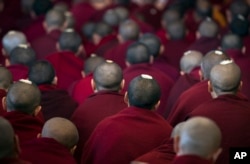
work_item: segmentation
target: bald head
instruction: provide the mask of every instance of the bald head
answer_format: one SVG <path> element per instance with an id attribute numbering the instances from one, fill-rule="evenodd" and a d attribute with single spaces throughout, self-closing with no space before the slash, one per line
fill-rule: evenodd
<path id="1" fill-rule="evenodd" d="M 211 37 L 216 37 L 218 34 L 219 30 L 218 26 L 212 19 L 208 18 L 209 19 L 204 20 L 199 26 L 198 30 L 201 36 L 206 37 L 213 38 Z"/>
<path id="2" fill-rule="evenodd" d="M 0 132 L 1 130 L 0 137 L 0 159 L 4 158 L 13 157 L 16 155 L 15 152 L 15 144 L 14 140 L 15 136 L 14 131 L 11 125 L 7 120 L 2 117 L 0 117 Z"/>
<path id="3" fill-rule="evenodd" d="M 201 52 L 193 50 L 185 52 L 180 61 L 180 65 L 181 71 L 188 74 L 189 73 L 195 68 L 200 66 L 203 56 Z"/>
<path id="4" fill-rule="evenodd" d="M 128 90 L 128 99 L 130 106 L 133 106 L 150 110 L 154 109 L 155 105 L 157 104 L 160 99 L 161 93 L 160 87 L 156 80 L 152 78 L 152 76 L 143 74 L 136 77 L 129 83 Z"/>
<path id="5" fill-rule="evenodd" d="M 128 40 L 137 40 L 137 39 L 139 36 L 140 31 L 138 25 L 132 20 L 128 20 L 124 21 L 124 22 L 120 24 L 119 29 L 119 34 L 123 39 L 123 40 L 127 41 Z"/>
<path id="6" fill-rule="evenodd" d="M 241 71 L 238 65 L 234 63 L 234 62 L 230 60 L 225 60 L 227 61 L 223 61 L 219 64 L 213 67 L 210 74 L 210 81 L 212 85 L 213 89 L 217 95 L 224 92 L 236 94 L 240 85 L 241 79 Z"/>
<path id="7" fill-rule="evenodd" d="M 10 71 L 4 67 L 0 67 L 0 88 L 6 90 L 8 89 L 13 82 L 12 75 Z"/>
<path id="8" fill-rule="evenodd" d="M 224 60 L 228 60 L 230 58 L 225 53 L 221 51 L 215 50 L 216 51 L 211 51 L 206 54 L 203 58 L 201 63 L 201 67 L 202 75 L 204 80 L 208 80 L 210 77 L 210 72 L 213 67 L 218 64 L 222 61 Z"/>
<path id="9" fill-rule="evenodd" d="M 219 149 L 221 141 L 221 133 L 219 128 L 214 121 L 204 117 L 194 117 L 185 122 L 181 130 L 180 135 L 179 146 L 179 150 L 178 155 L 197 155 L 203 158 L 209 159 L 213 158 L 211 156 Z"/>
<path id="10" fill-rule="evenodd" d="M 229 34 L 225 35 L 222 39 L 221 44 L 222 51 L 223 49 L 224 51 L 232 49 L 237 50 L 241 50 L 243 48 L 243 44 L 242 37 L 241 39 L 238 35 L 234 34 Z"/>
<path id="11" fill-rule="evenodd" d="M 104 22 L 99 22 L 99 24 L 98 22 L 94 28 L 94 34 L 96 34 L 101 37 L 104 37 L 112 33 L 112 27 L 108 24 Z"/>
<path id="12" fill-rule="evenodd" d="M 171 138 L 173 138 L 179 136 L 180 136 L 180 134 L 184 124 L 185 124 L 185 122 L 181 122 L 177 124 L 173 129 L 171 133 Z"/>
<path id="13" fill-rule="evenodd" d="M 158 56 L 160 52 L 161 42 L 159 38 L 155 35 L 150 33 L 145 33 L 147 34 L 142 35 L 139 40 L 140 43 L 142 43 L 147 46 L 151 56 L 152 54 L 155 58 L 156 57 Z"/>
<path id="14" fill-rule="evenodd" d="M 124 7 L 116 7 L 114 10 L 116 13 L 119 19 L 119 21 L 120 23 L 128 19 L 129 15 L 129 11 Z"/>
<path id="15" fill-rule="evenodd" d="M 77 129 L 75 125 L 70 121 L 64 118 L 56 117 L 49 119 L 44 125 L 42 130 L 41 137 L 52 138 L 54 139 L 61 144 L 69 149 L 73 148 L 77 143 L 79 139 L 79 137 Z"/>
<path id="16" fill-rule="evenodd" d="M 175 40 L 179 40 L 184 38 L 186 34 L 186 28 L 183 22 L 181 21 L 174 21 L 176 22 L 171 22 L 171 23 L 167 25 L 167 30 L 170 37 L 170 39 Z"/>
<path id="17" fill-rule="evenodd" d="M 106 61 L 106 62 L 98 66 L 95 70 L 93 74 L 93 77 L 96 87 L 97 90 L 104 90 L 119 91 L 121 88 L 121 83 L 123 79 L 123 75 L 122 70 L 119 65 L 111 61 Z"/>
<path id="18" fill-rule="evenodd" d="M 82 40 L 79 34 L 73 29 L 68 29 L 64 30 L 61 34 L 59 38 L 59 45 L 61 50 L 65 50 L 66 52 L 66 50 L 71 51 L 75 53 L 77 53 L 82 43 Z"/>
<path id="19" fill-rule="evenodd" d="M 102 57 L 94 55 L 91 55 L 84 63 L 84 73 L 87 75 L 91 73 L 93 73 L 97 66 L 98 66 L 105 62 L 105 59 Z"/>
<path id="20" fill-rule="evenodd" d="M 210 1 L 208 0 L 197 0 L 196 2 L 196 6 L 195 11 L 198 16 L 202 19 L 205 19 L 207 17 L 211 17 L 212 15 L 212 6 Z"/>
<path id="21" fill-rule="evenodd" d="M 119 17 L 117 13 L 118 12 L 116 12 L 112 9 L 108 9 L 110 10 L 107 10 L 103 16 L 103 21 L 109 25 L 112 26 L 117 26 L 119 23 Z"/>
<path id="22" fill-rule="evenodd" d="M 148 63 L 150 62 L 150 54 L 151 56 L 149 49 L 145 44 L 138 42 L 136 43 L 134 43 L 129 46 L 126 53 L 126 60 L 129 64 L 133 64 Z"/>
<path id="23" fill-rule="evenodd" d="M 48 28 L 62 28 L 62 25 L 63 27 L 65 21 L 65 17 L 64 12 L 58 10 L 52 9 L 54 10 L 50 10 L 46 15 L 45 20 L 47 27 Z"/>
<path id="24" fill-rule="evenodd" d="M 27 82 L 23 82 L 19 81 L 15 83 L 9 88 L 9 89 L 6 100 L 7 106 L 7 111 L 17 111 L 28 114 L 34 114 L 34 113 L 36 109 L 40 104 L 41 95 L 39 90 L 37 86 L 34 85 Z"/>
<path id="25" fill-rule="evenodd" d="M 167 25 L 171 23 L 176 21 L 180 21 L 181 19 L 181 14 L 177 9 L 171 8 L 167 10 L 166 10 L 163 15 L 162 19 L 163 23 L 163 24 L 166 28 L 166 24 Z"/>

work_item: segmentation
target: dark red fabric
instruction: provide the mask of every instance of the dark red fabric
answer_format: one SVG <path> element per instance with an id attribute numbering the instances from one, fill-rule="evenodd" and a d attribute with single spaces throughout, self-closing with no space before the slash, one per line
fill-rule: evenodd
<path id="1" fill-rule="evenodd" d="M 52 30 L 51 32 L 47 33 L 44 35 L 38 38 L 31 42 L 31 45 L 34 50 L 35 50 L 37 57 L 37 59 L 45 59 L 46 56 L 57 51 L 56 44 L 57 43 L 61 33 L 61 31 L 56 29 L 57 30 Z"/>
<path id="2" fill-rule="evenodd" d="M 7 94 L 6 90 L 2 89 L 0 89 L 0 102 L 1 100 L 0 105 L 0 116 L 1 116 L 5 115 L 3 114 L 6 113 L 6 109 L 3 108 L 3 105 L 2 100 L 4 96 L 5 98 Z"/>
<path id="3" fill-rule="evenodd" d="M 30 162 L 22 160 L 18 158 L 2 158 L 1 160 L 0 158 L 0 163 L 3 164 L 32 164 Z"/>
<path id="4" fill-rule="evenodd" d="M 92 95 L 85 100 L 76 110 L 72 116 L 71 120 L 77 127 L 79 134 L 80 138 L 77 147 L 75 154 L 76 159 L 80 162 L 82 153 L 82 150 L 85 143 L 86 142 L 98 123 L 107 117 L 115 114 L 127 107 L 127 105 L 124 101 L 124 95 L 120 94 L 116 92 L 106 91 L 101 91 Z"/>
<path id="5" fill-rule="evenodd" d="M 13 128 L 19 139 L 21 145 L 25 142 L 29 141 L 35 138 L 37 138 L 37 135 L 41 132 L 44 122 L 41 121 L 41 120 L 34 116 L 26 114 L 16 111 L 10 111 L 12 112 L 7 112 L 4 116 L 11 124 Z"/>
<path id="6" fill-rule="evenodd" d="M 166 142 L 157 148 L 137 158 L 135 161 L 139 161 L 144 162 L 151 164 L 167 164 L 171 163 L 171 162 L 174 158 L 175 157 L 175 153 L 173 149 L 173 140 L 169 140 L 169 138 Z"/>
<path id="7" fill-rule="evenodd" d="M 167 119 L 169 122 L 173 127 L 177 125 L 179 123 L 185 120 L 188 114 L 192 112 L 196 107 L 203 103 L 208 101 L 212 99 L 212 98 L 209 92 L 208 91 L 208 81 L 203 81 L 201 82 L 196 84 L 181 94 L 179 98 L 177 100 L 170 112 Z"/>
<path id="8" fill-rule="evenodd" d="M 75 110 L 78 106 L 78 103 L 71 98 L 73 97 L 70 97 L 67 91 L 59 89 L 52 85 L 40 85 L 38 86 L 41 92 L 42 98 L 41 96 L 41 101 L 42 111 L 45 121 L 51 118 L 56 117 L 62 117 L 68 119 L 69 119 Z"/>
<path id="9" fill-rule="evenodd" d="M 210 160 L 207 160 L 202 158 L 198 156 L 192 155 L 181 155 L 183 156 L 179 156 L 175 157 L 175 158 L 172 162 L 171 164 L 212 164 L 214 163 Z"/>
<path id="10" fill-rule="evenodd" d="M 90 74 L 78 81 L 72 84 L 72 85 L 69 90 L 69 92 L 71 96 L 75 100 L 80 104 L 88 97 L 92 94 L 94 93 L 91 83 L 92 78 L 93 80 L 93 75 L 92 73 Z"/>
<path id="11" fill-rule="evenodd" d="M 111 60 L 118 64 L 122 69 L 125 69 L 126 67 L 125 61 L 126 59 L 126 52 L 129 46 L 129 45 L 133 43 L 133 41 L 127 41 L 125 42 L 115 46 L 105 53 L 104 57 L 109 60 Z"/>
<path id="12" fill-rule="evenodd" d="M 126 91 L 131 80 L 137 76 L 141 75 L 142 74 L 146 74 L 150 75 L 159 83 L 161 90 L 161 98 L 160 100 L 161 102 L 159 107 L 156 112 L 162 115 L 165 113 L 166 105 L 169 93 L 173 85 L 173 83 L 172 79 L 164 74 L 164 73 L 148 64 L 134 64 L 136 65 L 131 65 L 131 66 L 125 69 L 123 73 L 125 81 L 124 91 Z"/>
<path id="13" fill-rule="evenodd" d="M 83 60 L 76 56 L 73 52 L 67 51 L 62 51 L 52 54 L 48 55 L 46 58 L 53 66 L 56 72 L 56 74 L 58 78 L 58 83 L 57 85 L 59 88 L 67 90 L 72 83 L 82 78 L 81 72 L 83 68 Z"/>
<path id="14" fill-rule="evenodd" d="M 167 118 L 173 106 L 176 102 L 180 95 L 185 91 L 197 83 L 200 82 L 200 77 L 198 73 L 198 72 L 200 69 L 198 68 L 196 69 L 195 69 L 189 74 L 185 74 L 180 76 L 178 80 L 176 81 L 169 94 L 169 97 L 167 103 L 167 109 L 165 114 L 164 115 L 165 118 Z"/>
<path id="15" fill-rule="evenodd" d="M 29 68 L 27 66 L 18 64 L 14 64 L 14 65 L 7 66 L 6 68 L 12 73 L 13 81 L 17 81 L 21 79 L 26 79 L 28 78 L 28 74 Z"/>
<path id="16" fill-rule="evenodd" d="M 154 32 L 154 31 L 153 27 L 145 22 L 144 22 L 136 17 L 137 16 L 130 15 L 130 19 L 136 22 L 140 29 L 140 32 L 145 33 L 149 33 L 150 31 L 150 33 Z"/>
<path id="17" fill-rule="evenodd" d="M 99 56 L 104 56 L 104 55 L 110 48 L 114 47 L 114 46 L 119 44 L 118 41 L 117 36 L 113 34 L 106 36 L 102 38 L 100 42 L 96 47 L 94 52 Z"/>
<path id="18" fill-rule="evenodd" d="M 167 43 L 169 40 L 169 38 L 167 38 L 167 31 L 163 28 L 159 29 L 156 33 L 156 35 L 160 38 L 162 45 L 168 44 Z"/>
<path id="19" fill-rule="evenodd" d="M 243 40 L 244 45 L 246 49 L 246 55 L 249 56 L 250 56 L 250 43 L 249 45 L 250 41 L 250 35 L 248 35 L 244 37 Z"/>
<path id="20" fill-rule="evenodd" d="M 165 139 L 170 137 L 170 134 L 172 129 L 168 122 L 159 115 L 153 111 L 143 109 L 134 107 L 128 107 L 117 114 L 113 116 L 107 118 L 98 124 L 84 148 L 81 164 L 101 164 L 127 164 L 131 161 L 160 145 Z"/>
<path id="21" fill-rule="evenodd" d="M 237 95 L 222 95 L 215 99 L 209 101 L 199 106 L 192 111 L 189 115 L 189 117 L 200 116 L 204 116 L 209 118 L 215 121 L 221 130 L 222 134 L 222 147 L 223 151 L 216 162 L 218 164 L 229 163 L 229 147 L 250 147 L 250 127 L 248 126 L 250 123 L 250 101 L 240 94 Z"/>
<path id="22" fill-rule="evenodd" d="M 5 66 L 5 59 L 6 59 L 4 55 L 3 54 L 2 50 L 3 48 L 2 43 L 0 43 L 0 50 L 1 48 L 0 55 L 0 65 Z"/>
<path id="23" fill-rule="evenodd" d="M 68 149 L 59 143 L 55 140 L 51 138 L 37 138 L 28 142 L 23 145 L 21 154 L 21 158 L 31 162 L 35 164 L 56 164 L 54 163 L 61 164 L 76 164 L 76 162 Z"/>

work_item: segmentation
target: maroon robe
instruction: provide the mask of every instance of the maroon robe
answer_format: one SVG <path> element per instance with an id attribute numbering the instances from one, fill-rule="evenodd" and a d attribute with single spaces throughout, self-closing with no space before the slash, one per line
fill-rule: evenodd
<path id="1" fill-rule="evenodd" d="M 109 60 L 111 60 L 118 64 L 122 69 L 125 69 L 126 67 L 126 61 L 125 63 L 126 57 L 126 52 L 128 48 L 133 42 L 134 41 L 127 41 L 125 42 L 120 44 L 110 49 L 110 50 L 105 53 L 104 57 Z"/>
<path id="2" fill-rule="evenodd" d="M 69 92 L 71 96 L 75 100 L 80 104 L 88 97 L 92 94 L 94 93 L 91 83 L 92 78 L 93 80 L 93 75 L 92 73 L 90 74 L 78 81 L 72 84 L 72 85 L 69 90 Z"/>
<path id="3" fill-rule="evenodd" d="M 59 29 L 55 29 L 48 33 L 47 33 L 44 35 L 31 42 L 31 45 L 34 50 L 35 50 L 37 57 L 37 59 L 45 59 L 46 56 L 57 51 L 56 47 L 56 43 L 57 43 L 60 36 L 61 32 Z"/>
<path id="4" fill-rule="evenodd" d="M 160 101 L 161 101 L 159 108 L 157 110 L 158 113 L 162 115 L 165 113 L 166 105 L 169 93 L 173 85 L 173 83 L 172 79 L 159 70 L 151 66 L 150 64 L 145 63 L 143 64 L 138 64 L 132 65 L 124 70 L 123 74 L 124 76 L 125 82 L 124 91 L 126 91 L 131 80 L 137 76 L 141 75 L 142 74 L 146 74 L 150 75 L 157 81 L 160 86 L 161 90 L 161 97 Z"/>
<path id="5" fill-rule="evenodd" d="M 76 164 L 76 162 L 74 159 L 72 154 L 71 154 L 69 149 L 59 143 L 55 140 L 51 138 L 38 138 L 27 142 L 23 145 L 21 154 L 21 158 L 31 162 L 35 164 Z"/>
<path id="6" fill-rule="evenodd" d="M 7 93 L 6 90 L 2 89 L 0 89 L 0 101 L 1 99 L 0 106 L 0 116 L 5 115 L 3 114 L 7 112 L 6 111 L 3 107 L 3 102 L 2 104 L 3 100 L 2 102 L 3 97 L 6 97 Z"/>
<path id="7" fill-rule="evenodd" d="M 168 44 L 167 43 L 169 40 L 169 38 L 167 38 L 167 31 L 163 28 L 159 29 L 156 33 L 156 34 L 159 38 L 161 41 L 162 45 Z"/>
<path id="8" fill-rule="evenodd" d="M 186 72 L 185 74 L 180 76 L 178 80 L 176 81 L 169 94 L 168 100 L 167 103 L 167 109 L 164 115 L 165 118 L 167 118 L 173 106 L 176 102 L 180 95 L 185 91 L 197 83 L 200 82 L 200 77 L 198 71 L 200 70 L 199 68 L 195 68 L 195 69 L 190 72 L 192 73 L 187 74 Z"/>
<path id="9" fill-rule="evenodd" d="M 204 116 L 209 118 L 215 121 L 221 130 L 222 134 L 222 148 L 223 150 L 216 162 L 218 164 L 225 164 L 229 163 L 229 147 L 250 147 L 250 126 L 248 126 L 250 123 L 250 101 L 240 94 L 236 95 L 232 95 L 228 94 L 229 95 L 222 95 L 215 99 L 213 99 L 201 105 L 196 108 L 190 113 L 188 117 L 200 116 Z"/>
<path id="10" fill-rule="evenodd" d="M 250 47 L 249 42 L 250 44 L 250 35 L 248 35 L 244 37 L 243 40 L 244 45 L 246 49 L 246 55 L 249 56 L 250 56 Z"/>
<path id="11" fill-rule="evenodd" d="M 37 135 L 42 132 L 41 131 L 44 123 L 38 118 L 34 116 L 26 114 L 16 111 L 10 111 L 12 112 L 7 112 L 4 116 L 11 124 L 13 128 L 19 139 L 21 145 L 25 142 L 26 142 L 32 139 L 37 138 Z"/>
<path id="12" fill-rule="evenodd" d="M 182 155 L 180 156 L 176 156 L 174 160 L 173 160 L 171 164 L 213 164 L 213 161 L 209 160 L 207 160 L 198 156 L 194 155 Z M 224 162 L 223 164 L 225 164 Z"/>
<path id="13" fill-rule="evenodd" d="M 98 125 L 91 135 L 84 148 L 81 163 L 84 164 L 101 164 L 127 164 L 131 161 L 160 145 L 165 139 L 170 137 L 172 129 L 168 122 L 159 115 L 153 111 L 148 110 L 135 107 L 128 107 L 123 110 L 117 114 L 113 116 L 107 118 L 98 124 Z"/>
<path id="14" fill-rule="evenodd" d="M 79 134 L 80 137 L 75 154 L 76 159 L 80 162 L 82 153 L 82 150 L 84 145 L 95 128 L 97 124 L 107 117 L 115 114 L 127 107 L 127 105 L 124 101 L 124 95 L 120 94 L 116 92 L 106 91 L 100 91 L 96 93 L 87 98 L 76 110 L 72 116 L 71 120 L 77 127 Z"/>
<path id="15" fill-rule="evenodd" d="M 198 39 L 192 44 L 188 47 L 188 50 L 194 50 L 199 51 L 204 55 L 208 52 L 213 50 L 217 50 L 220 45 L 220 41 L 217 37 L 215 38 L 202 37 Z"/>
<path id="16" fill-rule="evenodd" d="M 56 117 L 62 117 L 68 119 L 69 119 L 75 110 L 78 106 L 78 103 L 72 99 L 73 98 L 69 96 L 68 92 L 64 90 L 58 89 L 53 85 L 40 85 L 38 86 L 41 92 L 41 101 L 42 111 L 45 121 L 51 118 Z"/>
<path id="17" fill-rule="evenodd" d="M 176 126 L 179 123 L 185 120 L 188 114 L 192 112 L 196 107 L 203 103 L 208 101 L 212 99 L 212 98 L 209 92 L 208 91 L 208 81 L 203 81 L 201 82 L 196 84 L 181 94 L 181 95 L 177 100 L 175 104 L 171 110 L 169 114 L 167 119 L 172 126 Z"/>
<path id="18" fill-rule="evenodd" d="M 82 78 L 81 72 L 83 67 L 83 60 L 76 56 L 73 52 L 67 51 L 63 51 L 52 54 L 51 54 L 45 58 L 53 65 L 53 66 L 56 72 L 57 78 L 58 76 L 58 81 L 57 85 L 59 88 L 67 90 L 72 83 Z"/>
<path id="19" fill-rule="evenodd" d="M 94 53 L 98 55 L 99 56 L 104 56 L 104 55 L 108 50 L 116 45 L 118 45 L 118 43 L 117 36 L 113 34 L 106 36 L 102 38 L 100 42 L 96 47 Z"/>
<path id="20" fill-rule="evenodd" d="M 13 81 L 19 81 L 21 79 L 26 79 L 28 78 L 28 74 L 29 68 L 27 66 L 19 64 L 15 64 L 13 65 L 7 66 L 6 68 L 12 73 Z"/>
<path id="21" fill-rule="evenodd" d="M 2 158 L 1 160 L 0 158 L 0 163 L 3 164 L 32 164 L 30 162 L 22 160 L 18 158 Z"/>

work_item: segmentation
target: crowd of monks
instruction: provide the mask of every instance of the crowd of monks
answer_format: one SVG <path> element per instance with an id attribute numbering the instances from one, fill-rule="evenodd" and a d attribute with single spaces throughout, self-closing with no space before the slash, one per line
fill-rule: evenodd
<path id="1" fill-rule="evenodd" d="M 250 0 L 244 0 L 19 0 L 0 0 L 0 66 L 0 163 L 11 164 L 123 164 L 229 164 L 230 148 L 250 147 L 250 75 L 249 71 L 250 59 Z"/>

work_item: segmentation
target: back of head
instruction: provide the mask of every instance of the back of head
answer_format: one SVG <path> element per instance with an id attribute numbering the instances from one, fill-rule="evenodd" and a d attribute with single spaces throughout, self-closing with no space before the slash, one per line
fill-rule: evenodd
<path id="1" fill-rule="evenodd" d="M 75 125 L 70 121 L 64 118 L 56 117 L 54 117 L 45 122 L 45 123 L 42 130 L 41 137 L 52 138 L 64 146 L 69 149 L 72 149 L 77 143 L 79 139 L 79 137 L 77 129 Z"/>
<path id="2" fill-rule="evenodd" d="M 91 22 L 87 22 L 87 23 L 83 25 L 82 29 L 82 33 L 87 39 L 91 39 L 93 35 L 96 24 L 97 23 Z"/>
<path id="3" fill-rule="evenodd" d="M 231 22 L 230 21 L 229 27 L 232 33 L 236 34 L 242 37 L 247 36 L 249 33 L 249 23 L 248 19 L 244 18 L 242 15 L 238 15 L 234 17 L 233 18 Z"/>
<path id="4" fill-rule="evenodd" d="M 103 16 L 103 21 L 109 25 L 112 26 L 117 26 L 119 23 L 119 17 L 117 13 L 112 9 L 110 9 L 106 11 Z"/>
<path id="5" fill-rule="evenodd" d="M 36 111 L 35 110 L 40 104 L 41 95 L 39 90 L 38 87 L 33 84 L 32 85 L 30 81 L 27 82 L 19 81 L 15 83 L 9 88 L 6 99 L 7 111 L 17 111 L 28 114 L 32 114 Z"/>
<path id="6" fill-rule="evenodd" d="M 249 14 L 249 7 L 247 3 L 245 2 L 247 1 L 241 0 L 237 0 L 239 1 L 235 1 L 231 3 L 230 8 L 229 8 L 233 18 L 234 16 L 238 15 L 242 15 L 245 18 L 247 19 Z"/>
<path id="7" fill-rule="evenodd" d="M 177 40 L 184 39 L 186 34 L 186 28 L 183 22 L 181 21 L 177 21 L 173 22 L 167 25 L 166 28 L 167 30 L 171 40 Z"/>
<path id="8" fill-rule="evenodd" d="M 27 45 L 19 45 L 11 51 L 10 56 L 10 63 L 13 64 L 19 64 L 23 65 L 30 66 L 34 63 L 36 59 L 36 55 L 35 52 L 32 48 Z"/>
<path id="9" fill-rule="evenodd" d="M 214 66 L 218 64 L 222 61 L 224 60 L 228 60 L 229 59 L 228 55 L 221 51 L 215 50 L 216 51 L 211 51 L 206 54 L 203 58 L 201 64 L 201 68 L 202 74 L 204 79 L 206 80 L 210 79 L 210 74 L 211 70 Z"/>
<path id="10" fill-rule="evenodd" d="M 105 59 L 102 57 L 94 55 L 91 55 L 84 63 L 84 73 L 87 75 L 91 73 L 93 73 L 97 66 L 98 66 L 105 62 Z"/>
<path id="11" fill-rule="evenodd" d="M 53 5 L 51 1 L 52 0 L 34 0 L 34 2 L 32 6 L 32 8 L 35 14 L 38 15 L 43 15 L 47 13 L 51 8 L 52 10 Z"/>
<path id="12" fill-rule="evenodd" d="M 9 70 L 4 67 L 0 67 L 0 88 L 6 90 L 8 89 L 13 82 L 12 75 L 12 74 Z"/>
<path id="13" fill-rule="evenodd" d="M 66 30 L 62 32 L 59 38 L 59 45 L 61 50 L 66 50 L 71 51 L 75 53 L 77 53 L 82 43 L 82 40 L 80 36 L 77 32 L 72 29 L 66 29 Z"/>
<path id="14" fill-rule="evenodd" d="M 128 47 L 126 54 L 126 60 L 129 64 L 133 64 L 148 63 L 150 62 L 150 57 L 151 55 L 147 46 L 142 43 L 137 42 L 132 44 Z"/>
<path id="15" fill-rule="evenodd" d="M 203 56 L 201 52 L 193 50 L 185 52 L 180 61 L 180 65 L 181 71 L 185 73 L 189 73 L 195 68 L 200 66 Z"/>
<path id="16" fill-rule="evenodd" d="M 223 37 L 221 42 L 221 46 L 222 50 L 231 50 L 229 49 L 241 50 L 243 48 L 243 44 L 242 37 L 241 39 L 238 35 L 234 34 L 228 34 L 224 36 Z"/>
<path id="17" fill-rule="evenodd" d="M 68 11 L 69 9 L 69 8 L 66 3 L 62 2 L 58 2 L 53 6 L 53 10 L 56 10 L 64 13 Z"/>
<path id="18" fill-rule="evenodd" d="M 162 19 L 164 23 L 165 28 L 166 26 L 167 25 L 173 22 L 180 21 L 181 19 L 181 14 L 177 9 L 171 8 L 169 9 L 167 9 L 164 13 Z"/>
<path id="19" fill-rule="evenodd" d="M 112 33 L 112 27 L 106 23 L 104 22 L 100 22 L 98 23 L 97 23 L 94 29 L 94 34 L 96 34 L 102 37 L 106 36 Z"/>
<path id="20" fill-rule="evenodd" d="M 46 13 L 45 20 L 46 24 L 48 27 L 48 28 L 52 27 L 57 28 L 62 28 L 65 22 L 65 17 L 64 13 L 58 10 L 52 9 L 54 10 L 51 10 Z"/>
<path id="21" fill-rule="evenodd" d="M 30 67 L 28 76 L 29 80 L 36 84 L 36 85 L 47 84 L 52 84 L 53 81 L 55 77 L 55 71 L 53 67 L 49 62 L 45 61 L 37 61 Z"/>
<path id="22" fill-rule="evenodd" d="M 14 141 L 15 135 L 14 131 L 11 125 L 5 118 L 1 117 L 0 118 L 0 132 L 1 130 L 0 137 L 0 159 L 6 158 L 10 158 L 15 156 L 15 145 Z"/>
<path id="23" fill-rule="evenodd" d="M 241 79 L 241 71 L 238 65 L 236 64 L 231 60 L 225 60 L 227 61 L 223 61 L 219 64 L 213 67 L 210 74 L 210 81 L 212 85 L 213 89 L 217 95 L 224 92 L 236 94 L 240 85 Z"/>
<path id="24" fill-rule="evenodd" d="M 128 19 L 129 17 L 129 12 L 126 8 L 122 7 L 116 7 L 114 10 L 116 13 L 119 19 L 119 23 L 120 23 Z"/>
<path id="25" fill-rule="evenodd" d="M 161 90 L 159 85 L 155 79 L 154 80 L 152 76 L 149 75 L 143 74 L 136 77 L 129 83 L 128 90 L 128 97 L 129 105 L 150 110 L 154 109 L 155 105 L 157 104 L 160 99 L 161 95 Z"/>
<path id="26" fill-rule="evenodd" d="M 93 78 L 95 83 L 95 86 L 98 91 L 102 90 L 119 91 L 121 88 L 121 83 L 123 79 L 123 74 L 122 70 L 119 65 L 111 61 L 106 61 L 106 62 L 102 64 L 97 67 L 96 68 L 93 74 Z"/>
<path id="27" fill-rule="evenodd" d="M 218 26 L 212 19 L 208 18 L 206 20 L 202 21 L 202 22 L 199 26 L 198 30 L 201 36 L 206 37 L 212 38 L 217 36 L 219 31 L 219 27 Z"/>
<path id="28" fill-rule="evenodd" d="M 25 35 L 21 32 L 17 31 L 10 31 L 6 34 L 5 34 L 2 40 L 3 47 L 6 53 L 6 55 L 9 55 L 14 48 L 21 44 L 27 44 L 27 40 Z"/>
<path id="29" fill-rule="evenodd" d="M 65 12 L 65 16 L 66 28 L 74 28 L 75 26 L 75 22 L 76 22 L 74 17 L 72 13 L 70 11 L 66 11 L 68 12 Z"/>
<path id="30" fill-rule="evenodd" d="M 119 27 L 119 34 L 125 41 L 130 40 L 137 40 L 139 36 L 140 30 L 138 25 L 132 20 L 127 20 L 123 22 L 122 22 Z"/>
<path id="31" fill-rule="evenodd" d="M 160 52 L 161 43 L 160 39 L 155 35 L 150 33 L 147 33 L 143 35 L 139 38 L 139 42 L 142 43 L 148 47 L 150 54 L 154 56 L 156 59 L 157 55 L 158 57 Z"/>
<path id="32" fill-rule="evenodd" d="M 221 132 L 219 128 L 214 121 L 204 117 L 195 117 L 186 121 L 183 126 L 180 133 L 179 149 L 180 149 L 178 155 L 196 155 L 206 159 L 212 159 L 212 155 L 220 148 L 221 139 L 222 137 Z"/>
<path id="33" fill-rule="evenodd" d="M 197 0 L 196 2 L 196 6 L 195 11 L 198 16 L 202 19 L 205 19 L 207 17 L 212 17 L 212 6 L 210 1 L 208 0 Z"/>

